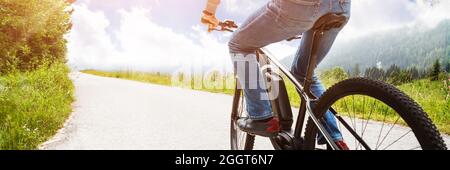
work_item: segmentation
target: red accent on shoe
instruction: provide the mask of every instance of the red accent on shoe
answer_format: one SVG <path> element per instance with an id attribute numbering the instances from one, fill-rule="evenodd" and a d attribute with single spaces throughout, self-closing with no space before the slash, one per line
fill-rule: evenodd
<path id="1" fill-rule="evenodd" d="M 342 150 L 350 150 L 346 143 L 343 141 L 337 141 L 339 142 L 335 142 L 338 147 Z"/>
<path id="2" fill-rule="evenodd" d="M 278 118 L 274 117 L 273 119 L 268 122 L 269 126 L 266 130 L 267 132 L 272 133 L 278 132 L 280 131 L 279 120 Z"/>

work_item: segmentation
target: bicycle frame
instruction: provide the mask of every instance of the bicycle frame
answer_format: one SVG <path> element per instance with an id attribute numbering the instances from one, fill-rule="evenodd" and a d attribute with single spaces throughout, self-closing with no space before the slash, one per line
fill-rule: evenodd
<path id="1" fill-rule="evenodd" d="M 303 86 L 288 69 L 284 66 L 265 48 L 257 50 L 258 59 L 260 59 L 262 54 L 264 56 L 275 66 L 294 84 L 301 98 L 301 105 L 295 128 L 294 137 L 296 139 L 301 139 L 302 129 L 303 131 L 303 125 L 306 115 L 312 120 L 318 129 L 323 135 L 330 147 L 335 150 L 340 150 L 338 146 L 334 142 L 331 136 L 324 127 L 320 121 L 313 112 L 311 104 L 319 99 L 315 95 L 311 93 L 310 88 L 312 83 L 314 72 L 316 68 L 318 50 L 318 46 L 320 43 L 320 38 L 326 30 L 339 27 L 349 19 L 339 13 L 330 13 L 321 17 L 315 24 L 312 29 L 312 35 L 306 37 L 307 39 L 303 45 L 307 47 L 311 53 L 307 54 L 308 62 L 307 71 Z M 280 120 L 284 120 L 288 122 L 289 130 L 293 123 L 292 108 L 279 108 L 282 110 L 291 110 L 287 112 L 280 111 Z M 234 32 L 230 28 L 237 28 L 237 25 L 231 21 L 227 21 L 220 24 L 219 23 L 220 29 L 213 29 L 213 30 Z M 333 109 L 330 109 L 333 111 L 340 121 L 344 120 L 337 115 Z M 297 39 L 299 38 L 295 37 L 287 40 Z M 357 135 L 359 141 L 363 140 Z M 343 122 L 345 126 L 347 124 Z M 354 133 L 356 132 L 352 131 L 350 132 Z"/>
<path id="2" fill-rule="evenodd" d="M 336 150 L 339 150 L 338 146 L 334 142 L 330 134 L 326 130 L 320 121 L 316 117 L 313 112 L 311 107 L 311 103 L 316 101 L 317 99 L 310 91 L 310 87 L 311 81 L 305 81 L 305 85 L 302 85 L 288 69 L 284 66 L 271 54 L 269 50 L 265 48 L 262 48 L 258 50 L 259 55 L 262 55 L 269 59 L 271 63 L 275 66 L 293 83 L 301 97 L 301 105 L 297 119 L 296 125 L 295 127 L 294 138 L 300 139 L 302 134 L 303 124 L 307 114 L 318 128 L 318 129 L 323 135 L 326 140 L 331 147 Z M 312 77 L 314 69 L 308 69 L 307 77 Z M 292 118 L 292 115 L 283 115 L 283 113 L 279 115 L 281 120 L 287 117 Z M 311 63 L 316 60 L 311 60 L 314 55 L 310 57 L 309 67 L 311 67 Z M 287 114 L 293 114 L 291 112 Z M 292 108 L 287 108 L 290 109 Z"/>
<path id="3" fill-rule="evenodd" d="M 272 109 L 275 115 L 279 117 L 281 130 L 278 136 L 270 139 L 275 149 L 302 149 L 299 144 L 302 140 L 302 133 L 306 116 L 309 116 L 312 124 L 317 127 L 318 133 L 322 134 L 331 149 L 340 150 L 330 135 L 322 124 L 321 120 L 318 119 L 312 108 L 313 104 L 318 101 L 317 97 L 310 92 L 315 68 L 317 67 L 318 46 L 325 31 L 335 28 L 341 28 L 348 20 L 347 16 L 336 13 L 330 13 L 323 16 L 318 20 L 310 31 L 308 31 L 302 44 L 308 52 L 301 56 L 308 59 L 307 69 L 305 78 L 302 80 L 297 79 L 287 68 L 280 63 L 270 51 L 265 48 L 261 48 L 256 51 L 258 61 L 262 70 L 265 75 L 270 101 L 272 104 Z M 293 83 L 301 99 L 300 108 L 295 127 L 294 132 L 291 131 L 293 123 L 293 116 L 284 80 L 286 78 Z M 332 107 L 326 106 L 347 129 L 366 150 L 372 150 L 358 133 L 354 130 L 351 127 Z M 237 81 L 236 88 L 235 97 L 233 101 L 232 124 L 238 119 L 237 105 L 240 100 L 242 89 L 239 88 L 239 81 Z M 373 89 L 386 93 L 388 92 L 381 90 L 389 87 L 380 83 L 372 80 Z M 409 106 L 407 110 L 415 109 L 420 111 L 420 115 L 426 118 L 426 113 L 416 106 L 412 100 L 408 99 L 414 106 Z M 229 28 L 229 24 L 234 24 L 231 22 L 220 25 L 222 28 L 217 30 L 222 31 L 228 31 L 233 32 L 233 30 L 223 28 Z M 436 142 L 440 144 L 428 144 L 441 149 L 446 149 L 442 139 Z M 403 100 L 406 96 L 397 90 L 396 92 L 402 99 L 397 98 L 396 100 Z M 330 92 L 340 91 L 342 89 L 334 88 Z M 365 85 L 360 85 L 358 81 L 353 82 L 360 87 Z M 424 123 L 432 124 L 428 118 Z M 438 132 L 434 131 L 433 134 L 438 137 Z M 347 90 L 354 87 L 344 86 Z M 396 88 L 388 86 L 395 92 Z M 326 108 L 320 108 L 321 112 Z M 279 91 L 270 90 L 270 88 L 277 90 Z M 397 103 L 398 106 L 404 103 Z M 432 137 L 425 137 L 426 140 Z M 345 94 L 349 91 L 343 91 Z"/>

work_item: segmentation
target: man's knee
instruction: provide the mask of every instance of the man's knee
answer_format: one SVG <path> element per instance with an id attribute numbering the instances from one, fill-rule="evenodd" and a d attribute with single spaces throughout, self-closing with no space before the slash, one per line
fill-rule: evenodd
<path id="1" fill-rule="evenodd" d="M 228 45 L 230 53 L 237 53 L 244 54 L 249 51 L 247 50 L 245 50 L 245 42 L 243 42 L 238 38 L 236 37 L 238 36 L 233 36 L 229 42 L 228 41 Z"/>
<path id="2" fill-rule="evenodd" d="M 228 43 L 228 45 L 230 53 L 236 53 L 243 54 L 248 55 L 246 54 L 254 53 L 257 49 L 250 46 L 249 47 L 249 42 L 245 42 L 245 39 L 241 37 L 239 32 L 236 32 Z"/>

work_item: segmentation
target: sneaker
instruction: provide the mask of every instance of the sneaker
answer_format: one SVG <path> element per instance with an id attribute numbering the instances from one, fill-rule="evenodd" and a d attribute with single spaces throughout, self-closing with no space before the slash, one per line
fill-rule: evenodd
<path id="1" fill-rule="evenodd" d="M 241 118 L 237 120 L 238 127 L 243 131 L 252 134 L 265 137 L 272 137 L 277 136 L 280 129 L 279 122 L 278 118 L 271 118 L 267 120 L 253 120 L 249 118 Z"/>
<path id="2" fill-rule="evenodd" d="M 346 143 L 342 140 L 340 141 L 335 142 L 336 145 L 342 150 L 350 150 Z"/>
<path id="3" fill-rule="evenodd" d="M 335 142 L 335 143 L 338 147 L 340 150 L 350 150 L 346 143 L 342 140 L 340 141 Z M 332 150 L 330 146 L 327 144 L 327 150 Z"/>

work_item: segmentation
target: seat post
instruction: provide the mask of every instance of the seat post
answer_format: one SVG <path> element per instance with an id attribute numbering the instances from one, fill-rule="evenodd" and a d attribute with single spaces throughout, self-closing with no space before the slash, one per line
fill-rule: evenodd
<path id="1" fill-rule="evenodd" d="M 323 16 L 317 20 L 312 29 L 313 29 L 313 34 L 311 40 L 306 44 L 304 45 L 309 45 L 310 52 L 308 62 L 306 77 L 304 85 L 305 91 L 309 96 L 312 99 L 318 99 L 315 95 L 311 93 L 310 88 L 311 90 L 311 85 L 313 81 L 314 72 L 316 68 L 318 63 L 317 62 L 318 52 L 321 39 L 325 31 L 327 31 L 334 28 L 339 28 L 341 27 L 347 22 L 348 18 L 344 15 L 340 13 L 328 13 Z"/>
<path id="2" fill-rule="evenodd" d="M 313 78 L 314 74 L 317 64 L 318 48 L 319 43 L 320 45 L 320 39 L 321 33 L 319 30 L 315 30 L 314 29 L 312 38 L 309 44 L 311 45 L 311 49 L 310 53 L 309 58 L 306 75 L 305 81 L 304 85 L 305 91 L 311 99 L 315 99 L 317 98 L 311 91 L 311 86 L 313 82 Z"/>

